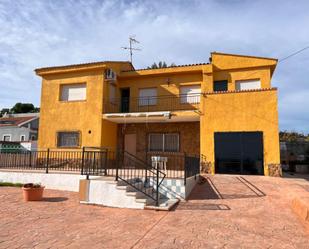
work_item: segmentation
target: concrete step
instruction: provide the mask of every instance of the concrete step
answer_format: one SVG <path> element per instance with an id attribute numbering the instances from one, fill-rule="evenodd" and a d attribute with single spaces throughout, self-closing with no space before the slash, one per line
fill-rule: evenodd
<path id="1" fill-rule="evenodd" d="M 152 210 L 163 211 L 167 211 L 171 210 L 174 206 L 178 204 L 179 200 L 180 199 L 161 199 L 159 202 L 159 206 L 156 206 L 154 201 L 150 203 L 146 204 L 144 209 Z"/>

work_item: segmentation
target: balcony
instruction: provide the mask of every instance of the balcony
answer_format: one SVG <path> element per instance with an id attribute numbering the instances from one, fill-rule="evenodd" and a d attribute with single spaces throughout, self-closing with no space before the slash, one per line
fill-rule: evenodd
<path id="1" fill-rule="evenodd" d="M 174 119 L 177 118 L 183 121 L 195 121 L 199 120 L 198 112 L 202 95 L 203 94 L 186 94 L 182 95 L 169 95 L 150 97 L 140 97 L 118 98 L 104 101 L 103 112 L 103 118 L 119 123 L 132 122 L 159 122 L 163 120 L 171 120 L 173 115 L 174 122 L 178 122 Z M 187 113 L 179 116 L 179 112 L 185 112 Z"/>
<path id="2" fill-rule="evenodd" d="M 168 95 L 152 97 L 140 97 L 120 98 L 112 99 L 104 102 L 103 113 L 107 114 L 110 113 L 130 113 L 151 112 L 174 111 L 194 110 L 198 110 L 201 98 L 201 94 L 186 94 L 184 95 Z"/>

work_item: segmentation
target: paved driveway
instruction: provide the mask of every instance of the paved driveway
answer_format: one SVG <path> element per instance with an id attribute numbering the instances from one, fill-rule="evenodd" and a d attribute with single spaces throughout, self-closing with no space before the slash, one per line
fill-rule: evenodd
<path id="1" fill-rule="evenodd" d="M 121 209 L 82 205 L 78 204 L 78 197 L 76 193 L 62 191 L 46 190 L 46 199 L 42 202 L 23 203 L 20 189 L 3 187 L 0 188 L 0 248 L 145 248 L 305 248 L 309 248 L 309 234 L 296 215 L 291 211 L 289 199 L 292 190 L 301 186 L 296 180 L 254 176 L 209 176 L 205 183 L 195 188 L 188 202 L 182 202 L 173 212 L 163 212 Z M 309 184 L 305 181 L 302 185 Z"/>

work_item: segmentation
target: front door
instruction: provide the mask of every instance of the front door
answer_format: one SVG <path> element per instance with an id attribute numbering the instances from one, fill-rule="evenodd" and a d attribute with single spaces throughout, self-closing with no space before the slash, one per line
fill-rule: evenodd
<path id="1" fill-rule="evenodd" d="M 136 134 L 125 134 L 124 139 L 124 150 L 133 155 L 136 156 Z"/>
<path id="2" fill-rule="evenodd" d="M 262 175 L 264 174 L 263 159 L 263 132 L 216 132 L 215 135 L 215 173 L 234 174 L 243 174 Z"/>
<path id="3" fill-rule="evenodd" d="M 122 89 L 121 90 L 121 99 L 120 112 L 123 113 L 128 113 L 130 109 L 130 105 L 129 107 L 130 101 L 130 88 L 124 88 Z"/>

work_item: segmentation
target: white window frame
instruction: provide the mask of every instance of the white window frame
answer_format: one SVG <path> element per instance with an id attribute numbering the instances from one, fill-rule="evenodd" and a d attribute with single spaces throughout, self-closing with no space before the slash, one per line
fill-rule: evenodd
<path id="1" fill-rule="evenodd" d="M 235 80 L 235 89 L 238 91 L 243 91 L 250 90 L 261 89 L 261 80 L 259 79 L 247 79 L 245 80 Z"/>
<path id="2" fill-rule="evenodd" d="M 200 103 L 201 87 L 201 85 L 182 85 L 184 86 L 180 86 L 180 96 L 181 96 L 180 100 L 181 104 L 196 104 Z M 186 88 L 186 92 L 185 90 Z"/>
<path id="3" fill-rule="evenodd" d="M 80 147 L 81 141 L 81 132 L 77 131 L 59 131 L 56 133 L 57 139 L 56 143 L 57 148 L 76 148 Z M 76 145 L 59 145 L 59 135 L 62 133 L 74 133 L 78 134 L 78 144 Z"/>
<path id="4" fill-rule="evenodd" d="M 180 151 L 180 134 L 178 133 L 149 133 L 148 136 L 148 152 L 175 152 L 175 153 Z M 151 135 L 161 135 L 163 137 L 162 142 L 163 143 L 162 147 L 162 151 L 156 151 L 150 150 L 150 139 Z M 165 136 L 167 135 L 177 135 L 177 150 L 175 151 L 165 151 Z"/>
<path id="5" fill-rule="evenodd" d="M 26 135 L 20 135 L 20 141 L 23 142 L 26 140 Z M 22 141 L 22 136 L 24 139 Z"/>
<path id="6" fill-rule="evenodd" d="M 140 106 L 144 106 L 157 105 L 157 88 L 155 87 L 151 88 L 140 88 L 139 91 L 139 98 L 138 105 Z M 144 91 L 150 91 L 152 90 L 156 91 L 154 92 L 156 93 L 148 96 L 141 96 L 141 93 Z"/>
<path id="7" fill-rule="evenodd" d="M 2 139 L 2 141 L 8 141 L 8 142 L 12 141 L 12 135 L 10 134 L 3 134 Z M 9 140 L 5 140 L 4 137 L 9 137 Z"/>
<path id="8" fill-rule="evenodd" d="M 66 102 L 85 101 L 87 98 L 87 84 L 84 82 L 81 83 L 63 84 L 60 85 L 60 95 L 59 97 L 60 101 L 65 102 Z M 78 97 L 72 97 L 75 95 L 73 94 L 77 95 L 75 94 L 77 93 L 72 93 L 73 95 L 70 99 L 70 93 L 69 89 L 68 92 L 65 96 L 64 91 L 64 89 L 67 88 L 67 89 L 71 87 L 72 89 L 76 88 L 77 90 L 78 86 L 80 86 L 80 89 L 82 89 L 85 91 L 81 93 L 78 93 L 81 95 Z"/>

